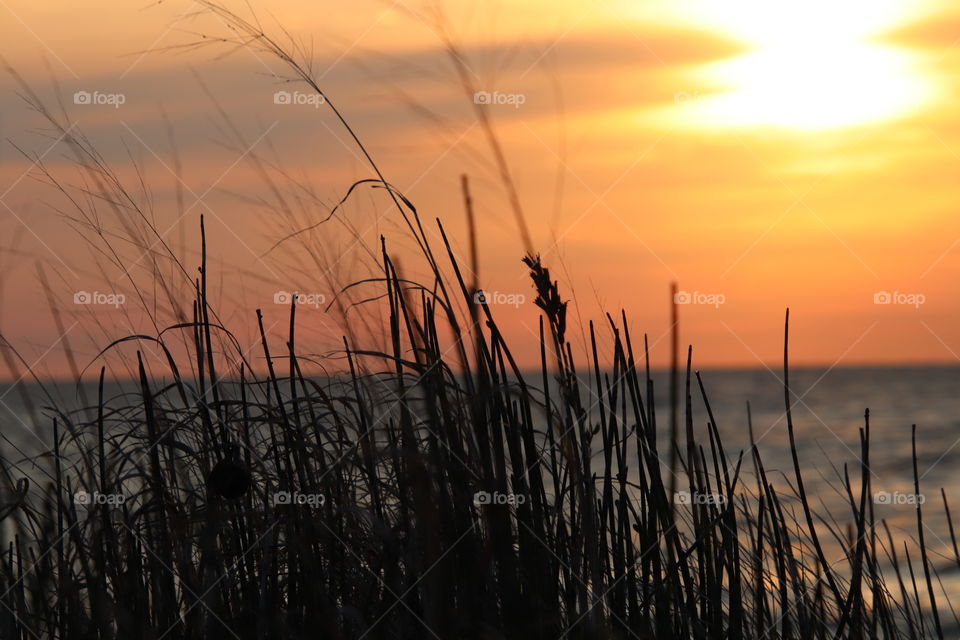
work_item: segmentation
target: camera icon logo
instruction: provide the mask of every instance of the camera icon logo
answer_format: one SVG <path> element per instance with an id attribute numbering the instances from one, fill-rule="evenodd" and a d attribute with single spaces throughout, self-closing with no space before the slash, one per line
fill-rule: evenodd
<path id="1" fill-rule="evenodd" d="M 474 304 L 484 305 L 488 302 L 486 294 L 483 290 L 477 290 L 473 296 L 473 300 Z"/>
<path id="2" fill-rule="evenodd" d="M 702 100 L 701 94 L 697 91 L 684 91 L 682 90 L 675 93 L 673 97 L 675 105 L 684 105 L 697 103 Z"/>
<path id="3" fill-rule="evenodd" d="M 273 96 L 273 100 L 274 104 L 283 105 L 288 105 L 292 103 L 292 94 L 287 91 L 276 91 Z"/>
<path id="4" fill-rule="evenodd" d="M 892 296 L 889 292 L 885 291 L 881 291 L 874 294 L 873 299 L 874 304 L 882 304 L 886 305 L 892 303 Z"/>
<path id="5" fill-rule="evenodd" d="M 92 94 L 87 91 L 78 91 L 74 93 L 73 99 L 75 104 L 80 105 L 88 105 L 92 103 Z"/>
<path id="6" fill-rule="evenodd" d="M 479 491 L 474 494 L 473 501 L 474 505 L 480 506 L 484 505 L 488 505 L 492 503 L 492 497 L 490 493 L 485 491 Z"/>
<path id="7" fill-rule="evenodd" d="M 91 498 L 90 494 L 85 491 L 79 491 L 74 494 L 74 500 L 75 504 L 82 505 L 89 505 L 91 502 Z"/>
<path id="8" fill-rule="evenodd" d="M 475 104 L 482 105 L 488 105 L 492 103 L 492 97 L 490 92 L 484 91 L 479 91 L 474 94 L 474 100 Z"/>
<path id="9" fill-rule="evenodd" d="M 674 303 L 680 305 L 686 305 L 692 303 L 692 296 L 690 292 L 684 291 L 677 291 L 674 296 Z"/>
<path id="10" fill-rule="evenodd" d="M 89 305 L 92 301 L 92 297 L 90 293 L 85 291 L 79 291 L 74 293 L 73 300 L 74 304 L 83 305 Z"/>
<path id="11" fill-rule="evenodd" d="M 274 293 L 274 304 L 283 304 L 287 305 L 291 304 L 293 300 L 293 296 L 290 292 L 284 291 L 279 291 Z"/>
<path id="12" fill-rule="evenodd" d="M 273 499 L 273 505 L 286 505 L 291 504 L 292 500 L 292 496 L 290 492 L 285 491 L 281 491 L 274 494 Z"/>

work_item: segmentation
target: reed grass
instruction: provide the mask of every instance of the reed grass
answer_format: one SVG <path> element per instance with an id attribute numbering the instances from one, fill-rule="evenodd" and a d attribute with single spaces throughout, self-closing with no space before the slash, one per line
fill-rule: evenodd
<path id="1" fill-rule="evenodd" d="M 606 318 L 613 341 L 602 347 L 592 324 L 590 373 L 579 371 L 566 332 L 566 301 L 538 257 L 526 258 L 541 313 L 541 370 L 535 377 L 517 367 L 489 306 L 477 306 L 478 321 L 464 328 L 433 286 L 413 287 L 400 278 L 384 243 L 382 292 L 390 308 L 391 353 L 344 342 L 348 374 L 320 379 L 303 376 L 295 337 L 296 307 L 291 305 L 288 343 L 277 347 L 262 335 L 263 376 L 242 362 L 231 372 L 216 371 L 207 291 L 199 286 L 193 321 L 173 327 L 191 334 L 197 375 L 188 377 L 171 357 L 167 376 L 148 376 L 140 358 L 138 397 L 121 404 L 104 398 L 104 370 L 96 403 L 54 418 L 55 446 L 31 464 L 51 470 L 49 479 L 29 485 L 6 455 L 0 465 L 5 498 L 0 579 L 0 624 L 5 637 L 474 638 L 708 638 L 943 637 L 937 571 L 925 547 L 923 512 L 918 506 L 916 547 L 902 550 L 910 572 L 905 580 L 898 551 L 873 518 L 869 464 L 870 414 L 865 415 L 858 482 L 846 479 L 852 536 L 813 513 L 788 416 L 796 483 L 775 487 L 755 447 L 732 457 L 725 452 L 703 383 L 688 359 L 685 389 L 685 440 L 679 447 L 679 485 L 688 495 L 714 498 L 680 505 L 668 491 L 667 442 L 658 442 L 647 351 L 637 351 L 624 316 Z M 694 428 L 693 393 L 701 394 L 708 411 L 706 433 Z M 821 536 L 847 539 L 842 557 L 827 560 Z M 463 302 L 474 303 L 448 245 L 444 246 Z M 77 504 L 83 495 L 124 495 L 123 504 Z M 392 368 L 360 374 L 362 362 L 392 362 Z M 283 492 L 323 498 L 282 504 Z M 600 350 L 612 353 L 612 369 L 602 368 Z M 752 465 L 755 487 L 744 482 L 744 465 Z"/>

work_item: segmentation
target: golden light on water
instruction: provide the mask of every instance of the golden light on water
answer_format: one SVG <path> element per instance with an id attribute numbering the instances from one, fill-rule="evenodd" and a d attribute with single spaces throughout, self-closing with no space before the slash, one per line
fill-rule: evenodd
<path id="1" fill-rule="evenodd" d="M 794 5 L 778 2 L 742 1 L 729 3 L 697 2 L 696 19 L 708 28 L 744 44 L 748 51 L 735 57 L 700 65 L 686 71 L 692 90 L 679 93 L 675 102 L 686 108 L 664 114 L 677 125 L 696 128 L 769 127 L 806 131 L 824 130 L 874 123 L 910 114 L 933 97 L 932 82 L 922 74 L 920 53 L 881 41 L 881 35 L 903 23 L 910 5 L 899 2 L 826 2 L 820 0 Z"/>

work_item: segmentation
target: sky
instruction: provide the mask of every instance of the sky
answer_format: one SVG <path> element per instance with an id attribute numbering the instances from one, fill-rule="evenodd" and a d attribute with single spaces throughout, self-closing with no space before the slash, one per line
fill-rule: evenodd
<path id="1" fill-rule="evenodd" d="M 322 104 L 274 58 L 252 47 L 237 46 L 227 25 L 195 2 L 129 3 L 0 0 L 0 57 L 15 74 L 0 74 L 0 286 L 0 333 L 43 375 L 68 375 L 70 350 L 79 368 L 95 362 L 101 349 L 123 334 L 154 334 L 188 314 L 199 255 L 199 215 L 205 214 L 211 299 L 244 350 L 257 344 L 255 308 L 263 308 L 266 330 L 280 345 L 287 328 L 283 292 L 303 293 L 299 338 L 311 353 L 327 354 L 348 330 L 377 330 L 377 315 L 336 314 L 325 306 L 335 299 L 363 300 L 374 292 L 361 286 L 340 294 L 344 284 L 374 275 L 380 235 L 410 277 L 424 273 L 412 239 L 382 190 L 359 189 L 331 220 L 275 247 L 280 238 L 325 219 L 353 182 L 376 176 L 330 105 L 343 115 L 390 183 L 415 204 L 437 249 L 442 246 L 435 219 L 440 218 L 461 263 L 470 263 L 460 176 L 468 175 L 477 214 L 480 281 L 521 362 L 536 365 L 538 314 L 522 263 L 524 244 L 481 117 L 487 118 L 509 168 L 534 248 L 554 274 L 580 325 L 626 309 L 633 335 L 648 333 L 655 367 L 669 361 L 671 283 L 677 283 L 681 344 L 692 344 L 697 367 L 775 366 L 782 356 L 784 310 L 791 308 L 791 360 L 798 365 L 956 363 L 960 356 L 960 222 L 955 175 L 960 168 L 960 126 L 956 123 L 960 50 L 960 13 L 946 1 L 803 2 L 667 0 L 357 2 L 318 10 L 313 2 L 225 3 L 285 44 L 290 42 L 330 102 Z M 82 135 L 126 188 L 127 203 L 97 197 L 97 174 L 77 169 L 75 150 L 23 97 L 32 92 L 74 136 Z M 459 53 L 461 76 L 446 49 L 452 42 Z"/>

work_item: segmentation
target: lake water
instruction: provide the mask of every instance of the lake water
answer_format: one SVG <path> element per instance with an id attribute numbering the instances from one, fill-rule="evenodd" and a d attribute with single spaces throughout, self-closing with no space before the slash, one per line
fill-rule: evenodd
<path id="1" fill-rule="evenodd" d="M 912 491 L 912 471 L 910 467 L 910 425 L 918 424 L 918 449 L 922 482 L 927 492 L 936 493 L 942 486 L 960 499 L 960 474 L 955 472 L 960 461 L 960 367 L 840 368 L 831 369 L 795 369 L 791 373 L 793 416 L 801 461 L 808 473 L 808 490 L 815 495 L 827 492 L 821 482 L 833 484 L 844 463 L 851 465 L 851 474 L 859 474 L 858 429 L 864 425 L 864 409 L 870 408 L 872 444 L 871 457 L 875 491 Z M 708 370 L 701 373 L 728 455 L 749 446 L 746 403 L 750 401 L 755 435 L 768 471 L 787 471 L 792 478 L 780 371 L 761 369 Z M 35 430 L 22 396 L 25 392 L 35 403 L 38 413 L 49 415 L 43 408 L 51 404 L 32 383 L 15 390 L 9 383 L 0 383 L 0 422 L 4 436 L 27 450 L 51 439 L 49 420 L 41 418 L 41 425 Z M 662 443 L 666 443 L 669 414 L 667 375 L 663 371 L 654 373 L 658 425 Z M 73 408 L 81 406 L 80 391 L 73 382 L 49 386 L 59 406 Z M 698 435 L 705 437 L 706 413 L 694 380 L 694 422 Z M 108 398 L 124 391 L 136 393 L 137 384 L 127 383 L 108 387 Z M 87 384 L 82 390 L 92 399 L 96 397 L 96 384 Z M 683 436 L 683 416 L 679 424 Z"/>
<path id="2" fill-rule="evenodd" d="M 923 504 L 924 532 L 931 562 L 955 607 L 960 597 L 960 575 L 953 552 L 940 492 L 944 488 L 951 507 L 955 529 L 960 530 L 960 392 L 960 367 L 798 369 L 791 371 L 792 409 L 799 457 L 807 493 L 817 513 L 844 526 L 853 520 L 842 482 L 843 465 L 847 464 L 855 497 L 859 499 L 860 457 L 859 430 L 864 424 L 864 410 L 870 408 L 870 456 L 876 520 L 888 523 L 903 563 L 903 540 L 908 542 L 916 569 L 919 556 L 912 542 L 918 538 L 911 452 L 911 425 L 917 424 L 917 454 Z M 784 411 L 782 372 L 765 370 L 703 371 L 704 383 L 729 457 L 749 446 L 746 402 L 750 400 L 754 431 L 769 480 L 783 493 L 795 484 Z M 657 377 L 659 422 L 669 418 L 665 376 Z M 843 558 L 843 548 L 824 529 L 819 529 L 829 560 Z M 705 437 L 706 413 L 697 391 L 694 395 L 695 425 Z M 797 520 L 804 520 L 798 502 L 785 500 L 785 509 L 795 509 Z M 753 466 L 744 461 L 744 481 L 754 484 Z M 879 537 L 886 548 L 886 538 L 880 529 Z"/>
<path id="3" fill-rule="evenodd" d="M 833 369 L 796 369 L 791 372 L 793 415 L 805 485 L 817 512 L 842 524 L 851 521 L 850 508 L 841 492 L 843 467 L 848 465 L 855 492 L 859 492 L 860 454 L 858 431 L 864 425 L 864 409 L 871 409 L 871 462 L 874 492 L 890 496 L 888 503 L 875 503 L 876 518 L 886 520 L 897 539 L 910 540 L 916 537 L 915 507 L 908 501 L 914 493 L 911 459 L 911 424 L 918 425 L 917 443 L 927 540 L 933 563 L 941 574 L 945 587 L 960 599 L 960 571 L 956 570 L 939 491 L 945 489 L 955 515 L 960 512 L 960 367 L 837 368 Z M 789 493 L 794 482 L 788 442 L 780 371 L 756 370 L 709 370 L 701 373 L 728 455 L 732 458 L 749 445 L 746 402 L 751 404 L 754 431 L 769 478 L 781 492 Z M 29 453 L 52 438 L 48 420 L 36 431 L 25 426 L 32 423 L 20 392 L 0 384 L 0 422 L 5 441 L 2 447 L 9 459 L 13 445 Z M 657 372 L 655 382 L 661 457 L 666 459 L 667 426 L 669 422 L 667 373 Z M 706 449 L 706 411 L 694 381 L 694 418 L 696 431 Z M 61 406 L 77 407 L 80 403 L 76 385 L 65 384 L 52 387 Z M 40 406 L 50 404 L 39 395 L 36 386 L 26 385 L 21 389 Z M 752 465 L 746 460 L 741 480 L 753 488 Z M 136 393 L 135 383 L 110 388 L 108 396 L 124 391 Z M 828 537 L 824 541 L 835 557 L 842 553 L 839 544 Z M 90 398 L 96 398 L 96 386 L 90 385 L 84 389 Z M 796 509 L 799 505 L 786 499 L 785 509 Z M 679 423 L 683 435 L 683 416 Z"/>

